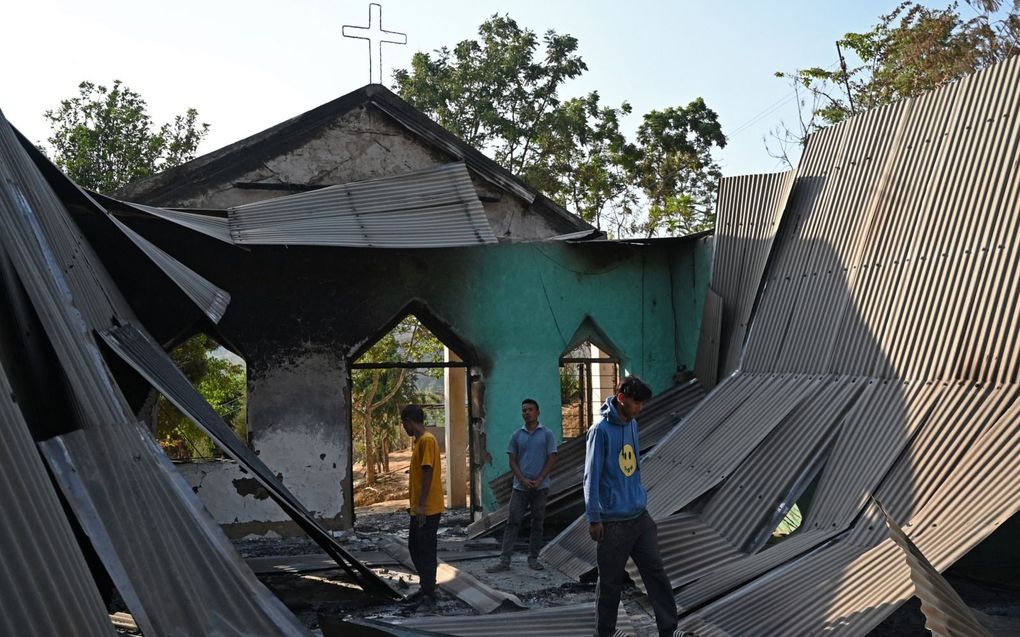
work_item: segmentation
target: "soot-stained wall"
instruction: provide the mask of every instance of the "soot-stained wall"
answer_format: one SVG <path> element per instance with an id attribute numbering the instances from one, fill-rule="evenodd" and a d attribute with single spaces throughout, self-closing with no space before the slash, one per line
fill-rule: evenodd
<path id="1" fill-rule="evenodd" d="M 481 373 L 482 397 L 476 456 L 485 461 L 479 480 L 486 509 L 495 505 L 486 483 L 507 469 L 505 442 L 520 422 L 520 398 L 531 395 L 544 406 L 542 421 L 560 435 L 559 359 L 582 323 L 593 322 L 622 358 L 623 368 L 646 379 L 656 391 L 668 386 L 680 365 L 691 369 L 711 257 L 710 240 L 679 240 L 640 246 L 614 243 L 568 244 L 560 242 L 511 243 L 458 249 L 378 250 L 319 247 L 232 247 L 160 220 L 139 217 L 127 220 L 131 226 L 233 296 L 229 307 L 215 334 L 247 361 L 249 397 L 248 416 L 252 446 L 271 469 L 326 524 L 340 529 L 352 523 L 348 371 L 352 356 L 378 338 L 402 315 L 412 310 Z M 179 465 L 212 514 L 232 534 L 294 530 L 288 519 L 233 462 Z M 179 313 L 186 300 L 171 288 L 141 287 L 137 278 L 122 274 L 118 282 L 146 325 L 164 342 L 182 338 L 163 317 Z M 106 253 L 114 272 L 134 272 L 139 266 L 132 252 L 110 245 Z M 94 241 L 108 235 L 93 227 Z M 106 222 L 84 220 L 87 227 Z"/>

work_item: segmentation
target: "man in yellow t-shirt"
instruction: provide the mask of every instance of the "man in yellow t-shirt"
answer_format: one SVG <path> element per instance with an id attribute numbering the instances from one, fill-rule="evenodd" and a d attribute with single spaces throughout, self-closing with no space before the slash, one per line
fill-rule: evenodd
<path id="1" fill-rule="evenodd" d="M 408 549 L 420 581 L 420 590 L 404 601 L 415 604 L 419 608 L 432 608 L 436 600 L 437 534 L 441 514 L 444 509 L 444 498 L 441 474 L 440 453 L 438 443 L 432 433 L 426 431 L 424 413 L 420 405 L 410 404 L 401 410 L 401 423 L 406 433 L 414 438 L 409 481 L 410 522 L 408 544 Z"/>

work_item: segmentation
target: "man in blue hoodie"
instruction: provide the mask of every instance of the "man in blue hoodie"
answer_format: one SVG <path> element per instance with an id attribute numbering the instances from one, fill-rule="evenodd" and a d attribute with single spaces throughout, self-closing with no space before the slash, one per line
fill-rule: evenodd
<path id="1" fill-rule="evenodd" d="M 654 611 L 659 636 L 672 635 L 677 626 L 677 611 L 671 585 L 663 566 L 658 547 L 657 526 L 646 511 L 647 495 L 641 483 L 638 431 L 635 419 L 652 393 L 649 387 L 637 377 L 629 376 L 620 383 L 616 395 L 606 399 L 601 411 L 603 418 L 587 435 L 584 492 L 590 537 L 598 543 L 597 554 L 598 577 L 596 611 L 596 634 L 602 636 L 613 635 L 616 630 L 617 616 L 628 557 L 632 559 L 638 569 Z"/>

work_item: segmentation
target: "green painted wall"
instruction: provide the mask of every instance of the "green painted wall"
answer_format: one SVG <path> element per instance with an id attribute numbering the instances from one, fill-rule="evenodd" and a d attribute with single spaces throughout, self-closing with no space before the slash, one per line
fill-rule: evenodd
<path id="1" fill-rule="evenodd" d="M 590 317 L 620 354 L 626 371 L 641 376 L 657 392 L 669 387 L 680 365 L 693 369 L 704 296 L 710 272 L 711 243 L 704 240 L 679 240 L 642 246 L 612 244 L 570 245 L 559 243 L 504 244 L 483 248 L 448 252 L 431 262 L 436 269 L 458 274 L 455 280 L 434 276 L 419 278 L 418 296 L 438 318 L 485 357 L 485 428 L 491 461 L 484 476 L 486 508 L 495 506 L 486 482 L 509 469 L 504 447 L 512 432 L 521 425 L 520 402 L 523 397 L 534 397 L 542 407 L 542 422 L 561 437 L 559 360 L 580 325 Z"/>
<path id="2" fill-rule="evenodd" d="M 310 356 L 335 357 L 340 367 L 384 334 L 409 309 L 441 326 L 436 334 L 466 357 L 484 371 L 486 448 L 492 459 L 483 476 L 484 505 L 495 505 L 486 483 L 507 470 L 506 442 L 520 423 L 520 400 L 528 396 L 540 401 L 543 422 L 560 437 L 559 359 L 581 325 L 589 317 L 622 360 L 625 371 L 642 376 L 656 392 L 670 386 L 679 367 L 693 368 L 711 261 L 710 239 L 658 240 L 641 245 L 604 242 L 569 244 L 558 242 L 505 243 L 465 248 L 402 250 L 343 249 L 308 246 L 257 246 L 244 251 L 155 220 L 135 219 L 136 228 L 162 246 L 188 246 L 179 259 L 232 294 L 231 306 L 216 332 L 245 356 L 251 380 L 297 365 Z M 170 288 L 162 294 L 127 280 L 122 288 L 156 328 L 167 309 L 152 305 L 180 294 Z M 317 417 L 327 424 L 350 415 L 324 412 Z M 111 249 L 103 254 L 132 254 Z"/>

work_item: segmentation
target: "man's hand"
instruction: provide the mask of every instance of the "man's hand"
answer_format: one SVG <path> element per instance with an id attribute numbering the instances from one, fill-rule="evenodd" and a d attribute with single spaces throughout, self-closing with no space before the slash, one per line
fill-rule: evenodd
<path id="1" fill-rule="evenodd" d="M 604 528 L 601 522 L 597 522 L 595 523 L 591 523 L 589 527 L 589 534 L 592 539 L 597 542 L 601 542 L 603 538 L 604 534 Z"/>
<path id="2" fill-rule="evenodd" d="M 426 522 L 425 505 L 419 504 L 417 508 L 416 515 L 416 519 L 418 528 L 423 528 Z"/>

